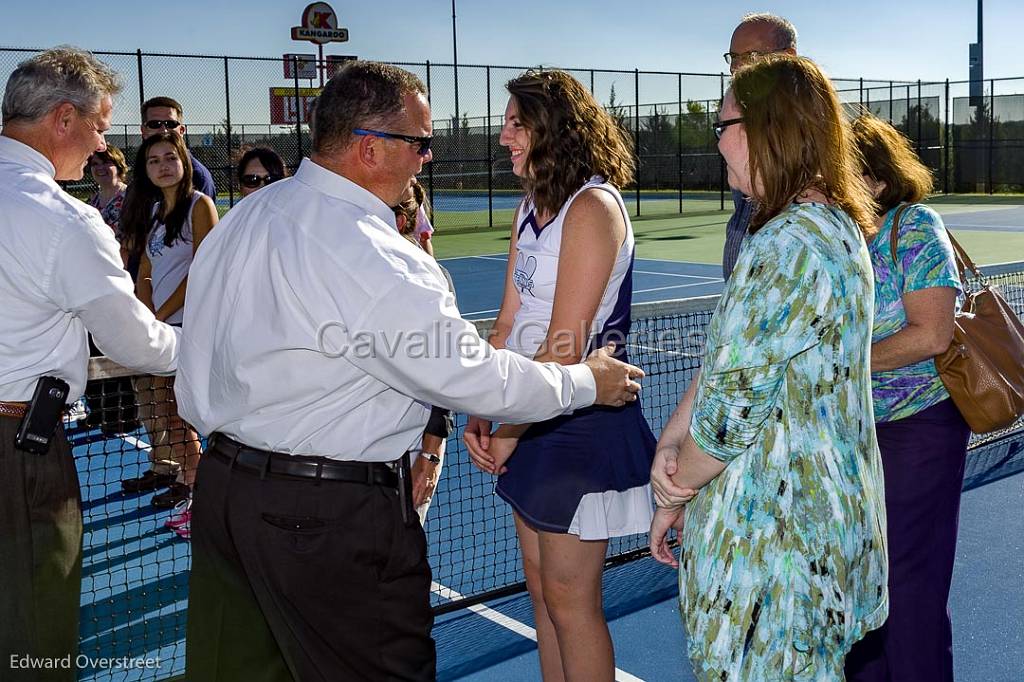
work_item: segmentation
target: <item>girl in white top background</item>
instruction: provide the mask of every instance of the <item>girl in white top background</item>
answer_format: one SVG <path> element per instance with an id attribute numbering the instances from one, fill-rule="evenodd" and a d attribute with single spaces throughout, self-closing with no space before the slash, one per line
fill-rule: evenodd
<path id="1" fill-rule="evenodd" d="M 182 139 L 176 132 L 162 132 L 143 141 L 137 153 L 133 181 L 126 200 L 122 223 L 132 251 L 141 258 L 136 289 L 137 297 L 154 312 L 157 319 L 181 326 L 188 273 L 195 252 L 219 218 L 212 199 L 193 189 L 191 160 Z M 153 496 L 153 506 L 176 507 L 177 512 L 166 524 L 185 537 L 189 536 L 189 501 L 200 454 L 200 441 L 195 431 L 178 417 L 173 390 L 173 378 L 141 377 L 136 384 L 140 406 L 151 441 L 150 457 L 155 475 L 164 476 L 174 472 L 177 478 L 165 493 Z"/>
<path id="2" fill-rule="evenodd" d="M 633 156 L 629 138 L 580 83 L 560 70 L 530 71 L 506 84 L 510 94 L 499 143 L 510 150 L 513 173 L 521 179 L 527 195 L 517 211 L 512 233 L 503 301 L 489 342 L 497 348 L 507 348 L 540 361 L 575 364 L 591 350 L 613 343 L 617 358 L 624 360 L 629 329 L 634 243 L 630 221 L 617 188 L 633 181 Z M 535 613 L 541 669 L 545 680 L 613 681 L 614 653 L 602 607 L 601 580 L 609 537 L 645 532 L 654 512 L 648 480 L 656 442 L 637 401 L 621 407 L 593 407 L 533 425 L 501 425 L 491 434 L 491 423 L 471 416 L 464 437 L 475 465 L 498 476 L 496 491 L 513 509 L 527 584 Z"/>

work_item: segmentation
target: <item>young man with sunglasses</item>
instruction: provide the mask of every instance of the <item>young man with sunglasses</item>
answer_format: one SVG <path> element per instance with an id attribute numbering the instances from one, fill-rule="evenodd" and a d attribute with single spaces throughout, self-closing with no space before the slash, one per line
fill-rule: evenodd
<path id="1" fill-rule="evenodd" d="M 177 132 L 184 139 L 187 127 L 182 123 L 183 111 L 181 104 L 169 97 L 160 96 L 149 99 L 142 106 L 141 110 L 142 116 L 141 135 L 144 140 L 164 130 Z M 192 178 L 193 188 L 216 201 L 217 191 L 211 172 L 189 151 L 193 169 Z"/>
<path id="2" fill-rule="evenodd" d="M 640 372 L 600 351 L 580 365 L 539 364 L 505 350 L 494 350 L 461 317 L 437 262 L 399 234 L 392 209 L 405 195 L 431 156 L 432 123 L 424 85 L 415 75 L 391 65 L 353 61 L 331 78 L 318 99 L 312 127 L 313 154 L 302 161 L 294 176 L 265 187 L 233 208 L 197 253 L 190 270 L 182 340 L 183 354 L 175 388 L 180 415 L 211 439 L 200 462 L 193 506 L 192 558 L 186 648 L 186 677 L 192 682 L 219 680 L 433 680 L 437 675 L 426 539 L 415 511 L 408 450 L 421 439 L 433 404 L 517 423 L 542 420 L 598 402 L 619 407 L 635 400 Z"/>
<path id="3" fill-rule="evenodd" d="M 755 13 L 744 16 L 732 35 L 729 50 L 723 56 L 732 73 L 763 55 L 782 52 L 796 55 L 797 32 L 792 23 L 781 17 L 765 13 Z M 726 225 L 726 238 L 723 254 L 723 279 L 728 280 L 738 258 L 755 207 L 751 198 L 736 190 L 732 190 L 734 212 Z M 719 121 L 715 128 L 715 134 L 720 136 L 724 126 L 736 124 L 739 120 Z"/>

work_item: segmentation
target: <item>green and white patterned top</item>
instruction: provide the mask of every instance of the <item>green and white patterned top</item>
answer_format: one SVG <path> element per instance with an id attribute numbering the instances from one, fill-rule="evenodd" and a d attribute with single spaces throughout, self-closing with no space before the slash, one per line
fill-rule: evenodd
<path id="1" fill-rule="evenodd" d="M 819 203 L 794 204 L 747 240 L 711 323 L 691 420 L 691 435 L 702 450 L 728 465 L 687 507 L 680 565 L 680 603 L 689 638 L 689 654 L 698 680 L 842 680 L 844 657 L 855 642 L 884 622 L 888 610 L 884 494 L 881 464 L 874 431 L 869 360 L 873 304 L 873 275 L 866 245 L 855 222 L 839 210 Z"/>

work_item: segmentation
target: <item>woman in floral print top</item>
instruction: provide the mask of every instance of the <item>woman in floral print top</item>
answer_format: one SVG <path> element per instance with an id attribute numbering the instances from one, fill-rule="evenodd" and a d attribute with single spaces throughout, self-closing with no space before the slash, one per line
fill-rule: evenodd
<path id="1" fill-rule="evenodd" d="M 963 293 L 952 245 L 939 214 L 918 203 L 932 190 L 933 176 L 915 155 L 908 140 L 885 122 L 867 114 L 852 122 L 855 139 L 862 156 L 865 180 L 875 194 L 879 209 L 875 224 L 880 228 L 869 249 L 875 277 L 875 301 L 871 360 L 876 430 L 884 470 L 889 560 L 890 617 L 884 626 L 857 644 L 847 659 L 846 674 L 849 682 L 932 682 L 953 680 L 952 628 L 947 606 L 956 551 L 959 507 L 970 429 L 947 392 L 936 369 L 934 357 L 949 348 Z"/>
<path id="2" fill-rule="evenodd" d="M 116 147 L 109 145 L 104 151 L 96 152 L 89 158 L 88 165 L 92 176 L 98 187 L 98 191 L 85 202 L 98 209 L 104 221 L 113 231 L 119 243 L 124 242 L 120 226 L 121 213 L 127 187 L 126 180 L 128 169 L 123 153 Z M 123 263 L 127 263 L 127 251 L 122 247 L 121 254 Z"/>
<path id="3" fill-rule="evenodd" d="M 861 180 L 840 105 L 829 81 L 809 59 L 774 54 L 737 72 L 724 100 L 716 127 L 731 186 L 759 202 L 747 239 L 709 328 L 702 367 L 661 436 L 652 476 L 659 508 L 651 528 L 651 550 L 657 560 L 679 566 L 681 611 L 689 637 L 689 656 L 699 680 L 842 680 L 844 657 L 856 641 L 884 622 L 887 614 L 885 524 L 881 466 L 873 426 L 870 377 L 870 352 L 873 282 L 865 236 L 873 233 L 871 199 Z M 678 565 L 665 542 L 669 527 L 679 528 L 682 552 Z M 684 521 L 682 504 L 691 499 Z"/>

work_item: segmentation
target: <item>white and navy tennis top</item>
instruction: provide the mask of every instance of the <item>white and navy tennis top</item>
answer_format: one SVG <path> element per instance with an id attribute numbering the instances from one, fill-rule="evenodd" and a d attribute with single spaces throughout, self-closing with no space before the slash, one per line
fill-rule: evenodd
<path id="1" fill-rule="evenodd" d="M 202 195 L 200 191 L 194 191 L 189 209 L 178 238 L 170 245 L 165 245 L 166 227 L 165 223 L 158 221 L 151 230 L 147 246 L 147 252 L 152 268 L 152 293 L 154 308 L 158 309 L 174 292 L 188 274 L 193 257 L 193 243 L 192 216 L 195 205 Z M 182 307 L 167 318 L 167 324 L 181 324 L 184 312 Z M 159 210 L 159 203 L 154 208 L 154 217 Z"/>
<path id="2" fill-rule="evenodd" d="M 533 357 L 547 335 L 553 307 L 564 218 L 572 202 L 586 189 L 595 188 L 609 192 L 619 205 L 625 222 L 626 234 L 590 330 L 591 336 L 586 353 L 610 340 L 623 344 L 631 326 L 630 307 L 632 292 L 632 273 L 634 254 L 634 237 L 630 220 L 619 191 L 599 176 L 594 176 L 564 203 L 557 214 L 544 226 L 538 223 L 532 201 L 528 198 L 520 205 L 516 259 L 512 281 L 520 296 L 521 305 L 515 316 L 512 329 L 506 341 L 506 348 L 524 356 Z"/>

